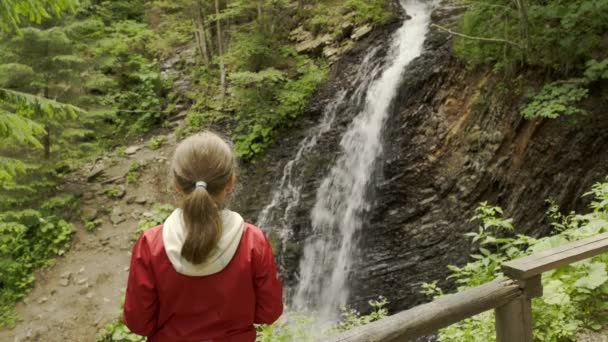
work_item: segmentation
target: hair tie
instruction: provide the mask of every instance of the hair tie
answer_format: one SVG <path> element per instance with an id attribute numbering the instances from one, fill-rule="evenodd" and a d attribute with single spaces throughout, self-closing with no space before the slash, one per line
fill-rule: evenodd
<path id="1" fill-rule="evenodd" d="M 195 184 L 196 188 L 205 188 L 206 190 L 207 186 L 207 183 L 204 181 L 197 181 Z"/>

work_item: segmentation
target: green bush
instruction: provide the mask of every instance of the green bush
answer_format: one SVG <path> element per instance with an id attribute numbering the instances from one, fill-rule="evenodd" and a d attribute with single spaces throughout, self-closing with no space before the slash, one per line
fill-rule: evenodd
<path id="1" fill-rule="evenodd" d="M 147 145 L 149 149 L 153 150 L 157 150 L 163 146 L 167 141 L 165 137 L 154 137 L 152 138 L 151 138 Z"/>
<path id="2" fill-rule="evenodd" d="M 283 52 L 285 58 L 292 58 L 296 65 L 295 75 L 291 77 L 283 72 L 273 68 L 264 69 L 258 72 L 239 72 L 231 74 L 234 90 L 234 106 L 237 113 L 238 123 L 234 135 L 236 153 L 241 158 L 250 159 L 259 154 L 270 144 L 274 141 L 277 132 L 280 128 L 289 126 L 304 110 L 310 98 L 318 86 L 325 78 L 327 74 L 327 66 L 322 63 L 318 63 L 307 57 L 295 54 L 292 50 L 286 48 Z"/>
<path id="3" fill-rule="evenodd" d="M 543 86 L 541 90 L 532 97 L 530 101 L 523 106 L 522 111 L 522 115 L 527 119 L 542 118 L 555 118 L 565 115 L 586 114 L 586 111 L 580 107 L 580 102 L 588 97 L 589 90 L 589 86 L 594 82 L 608 79 L 608 58 L 601 61 L 591 60 L 586 63 L 586 69 L 582 78 L 559 81 L 549 83 Z"/>
<path id="4" fill-rule="evenodd" d="M 608 27 L 608 2 L 600 0 L 573 0 L 565 1 L 521 0 L 527 4 L 528 30 L 527 39 L 521 30 L 521 17 L 515 1 L 505 0 L 490 0 L 472 1 L 468 0 L 468 9 L 461 19 L 459 31 L 467 35 L 477 37 L 505 39 L 519 45 L 520 49 L 512 45 L 457 37 L 455 44 L 457 54 L 473 65 L 486 64 L 496 65 L 500 68 L 511 68 L 521 63 L 562 73 L 568 73 L 580 71 L 588 60 L 595 58 L 597 50 L 601 47 L 603 37 Z"/>
<path id="5" fill-rule="evenodd" d="M 140 176 L 143 165 L 138 162 L 139 161 L 133 161 L 129 166 L 129 168 L 127 174 L 127 184 L 133 184 L 137 182 Z"/>
<path id="6" fill-rule="evenodd" d="M 34 281 L 33 272 L 36 268 L 49 265 L 51 258 L 57 255 L 62 255 L 67 247 L 71 237 L 72 227 L 69 223 L 51 216 L 43 216 L 40 212 L 33 210 L 24 210 L 22 211 L 10 211 L 0 214 L 0 326 L 12 326 L 15 322 L 14 303 L 25 296 Z"/>
<path id="7" fill-rule="evenodd" d="M 608 231 L 608 177 L 605 182 L 595 184 L 590 192 L 584 195 L 594 197 L 590 205 L 592 212 L 584 215 L 570 214 L 564 216 L 554 204 L 547 213 L 553 221 L 554 234 L 546 237 L 538 238 L 513 233 L 511 221 L 502 218 L 502 209 L 483 203 L 477 210 L 477 214 L 473 219 L 481 222 L 478 231 L 466 234 L 474 242 L 479 243 L 479 253 L 471 255 L 473 261 L 461 267 L 451 266 L 449 279 L 454 279 L 460 290 L 473 287 L 503 277 L 499 267 L 506 261 L 524 256 L 533 254 L 577 240 Z M 608 309 L 608 276 L 606 269 L 608 262 L 608 255 L 604 254 L 590 259 L 568 265 L 543 274 L 542 283 L 544 290 L 543 297 L 533 299 L 534 339 L 540 341 L 574 341 L 577 333 L 584 328 L 599 329 L 608 323 L 608 318 L 605 314 Z M 494 318 L 493 312 L 487 312 L 465 320 L 441 330 L 438 340 L 459 342 L 476 341 L 495 341 Z M 423 293 L 434 296 L 442 296 L 443 292 L 437 287 L 436 282 L 423 285 Z"/>
<path id="8" fill-rule="evenodd" d="M 380 25 L 385 23 L 391 17 L 391 13 L 387 9 L 387 2 L 384 0 L 347 0 L 347 7 L 351 8 L 355 12 L 358 22 L 369 22 Z"/>

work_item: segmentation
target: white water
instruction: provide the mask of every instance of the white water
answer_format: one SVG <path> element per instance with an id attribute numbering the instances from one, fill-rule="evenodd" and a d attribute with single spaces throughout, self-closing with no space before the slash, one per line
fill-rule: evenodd
<path id="1" fill-rule="evenodd" d="M 292 304 L 297 309 L 305 309 L 319 312 L 321 320 L 332 320 L 337 318 L 339 308 L 346 304 L 349 294 L 347 281 L 352 262 L 355 233 L 362 227 L 361 214 L 370 208 L 366 195 L 376 160 L 382 152 L 381 135 L 391 105 L 394 99 L 405 68 L 410 62 L 421 54 L 430 18 L 430 8 L 419 0 L 402 0 L 401 4 L 411 17 L 391 37 L 390 49 L 381 76 L 377 78 L 371 74 L 373 80 L 366 89 L 363 109 L 358 113 L 340 142 L 342 153 L 317 191 L 316 202 L 311 212 L 312 228 L 312 235 L 306 242 L 303 258 L 300 263 L 300 279 Z"/>
<path id="2" fill-rule="evenodd" d="M 374 60 L 380 47 L 371 49 L 364 58 L 355 76 L 347 87 L 356 90 L 347 97 L 347 91 L 343 89 L 337 92 L 331 101 L 325 106 L 320 123 L 309 131 L 307 136 L 299 142 L 297 151 L 293 159 L 284 166 L 282 176 L 277 187 L 273 190 L 271 202 L 259 213 L 256 224 L 267 232 L 277 235 L 280 243 L 278 256 L 279 266 L 283 266 L 283 258 L 287 244 L 293 235 L 292 226 L 292 212 L 299 204 L 304 180 L 302 176 L 303 166 L 306 157 L 317 145 L 319 139 L 332 128 L 337 115 L 344 105 L 351 105 L 364 102 L 365 91 L 371 82 L 380 71 L 379 63 Z"/>

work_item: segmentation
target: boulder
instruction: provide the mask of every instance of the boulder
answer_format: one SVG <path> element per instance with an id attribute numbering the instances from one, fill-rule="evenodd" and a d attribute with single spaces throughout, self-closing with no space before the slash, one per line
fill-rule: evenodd
<path id="1" fill-rule="evenodd" d="M 134 145 L 125 149 L 125 154 L 130 155 L 134 154 L 143 147 L 140 145 Z"/>
<path id="2" fill-rule="evenodd" d="M 372 31 L 372 26 L 368 24 L 364 25 L 356 28 L 351 35 L 351 38 L 356 41 L 359 40 L 364 37 Z"/>
<path id="3" fill-rule="evenodd" d="M 328 34 L 323 35 L 312 40 L 307 40 L 300 43 L 296 45 L 297 52 L 302 53 L 318 53 L 326 46 L 331 43 L 332 37 Z"/>
<path id="4" fill-rule="evenodd" d="M 314 38 L 311 32 L 305 30 L 303 26 L 300 26 L 290 32 L 289 35 L 289 39 L 296 42 L 300 43 L 300 42 L 313 40 Z"/>
<path id="5" fill-rule="evenodd" d="M 124 217 L 124 213 L 120 207 L 114 207 L 111 214 L 110 219 L 112 223 L 112 224 L 116 225 L 121 223 L 125 221 L 127 219 Z"/>
<path id="6" fill-rule="evenodd" d="M 97 218 L 99 214 L 99 211 L 95 208 L 87 207 L 82 210 L 82 215 L 81 217 L 83 221 L 91 221 Z"/>
<path id="7" fill-rule="evenodd" d="M 335 37 L 336 41 L 341 41 L 349 37 L 352 33 L 355 25 L 352 22 L 348 21 L 347 22 L 343 22 L 338 29 L 337 33 Z"/>
<path id="8" fill-rule="evenodd" d="M 94 180 L 102 174 L 105 170 L 105 166 L 103 165 L 96 165 L 87 175 L 87 181 L 90 182 L 94 181 Z"/>

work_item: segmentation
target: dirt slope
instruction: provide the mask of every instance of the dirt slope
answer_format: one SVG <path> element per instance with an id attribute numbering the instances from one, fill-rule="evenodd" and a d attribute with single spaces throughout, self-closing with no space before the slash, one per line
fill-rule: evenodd
<path id="1" fill-rule="evenodd" d="M 95 164 L 87 165 L 65 184 L 69 191 L 83 194 L 83 212 L 101 219 L 102 223 L 94 232 L 86 231 L 82 222 L 73 222 L 75 231 L 71 249 L 62 257 L 56 259 L 56 264 L 37 273 L 35 287 L 23 302 L 18 304 L 17 311 L 21 320 L 14 329 L 0 331 L 0 341 L 62 341 L 95 341 L 98 334 L 105 324 L 120 315 L 121 301 L 124 294 L 133 239 L 139 220 L 147 215 L 155 203 L 172 203 L 173 197 L 166 192 L 167 156 L 175 145 L 175 135 L 168 135 L 165 145 L 155 151 L 149 150 L 144 142 L 127 149 L 128 153 L 136 151 L 123 157 L 113 156 L 98 158 Z M 143 166 L 136 183 L 126 184 L 126 175 L 131 164 L 136 161 Z M 102 193 L 104 189 L 123 187 L 126 193 L 120 198 L 112 199 Z M 104 171 L 93 178 L 93 174 L 100 169 Z"/>

